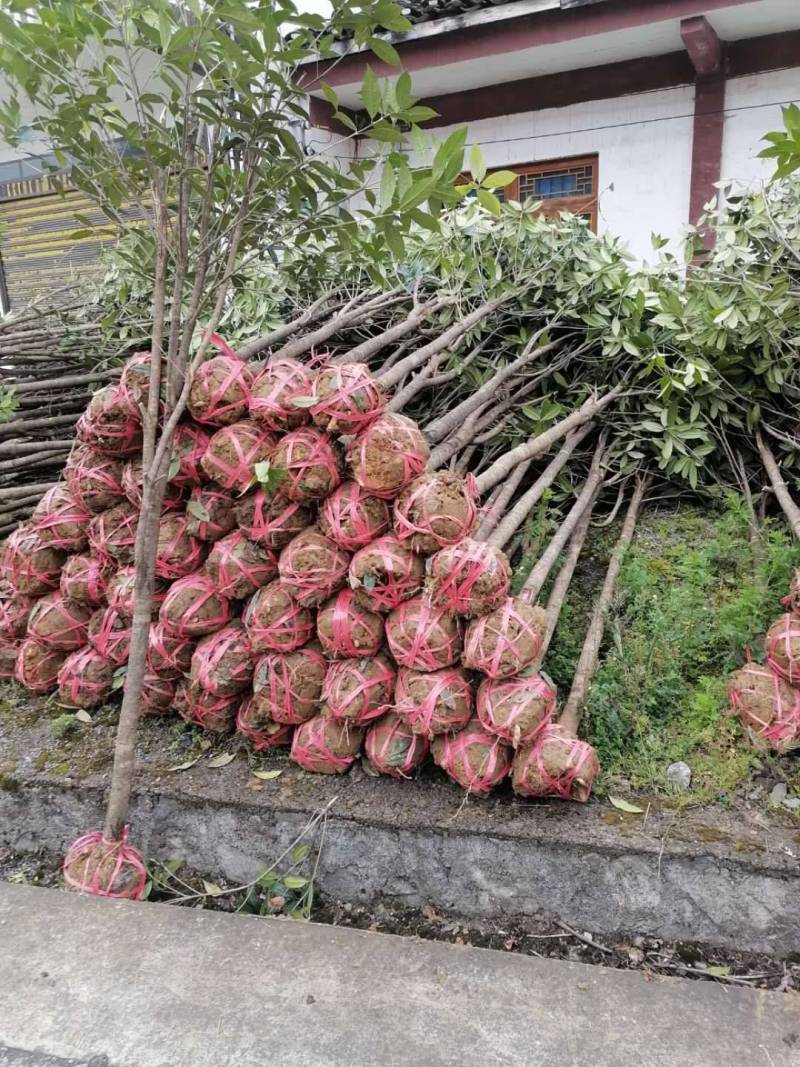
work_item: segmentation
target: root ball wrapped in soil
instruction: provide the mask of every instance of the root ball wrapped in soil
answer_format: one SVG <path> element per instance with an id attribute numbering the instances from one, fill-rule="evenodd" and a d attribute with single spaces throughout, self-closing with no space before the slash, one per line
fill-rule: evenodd
<path id="1" fill-rule="evenodd" d="M 324 366 L 317 374 L 313 387 L 313 395 L 315 402 L 310 408 L 311 415 L 315 424 L 327 432 L 345 435 L 356 434 L 363 430 L 385 410 L 387 397 L 368 367 L 362 363 Z"/>
<path id="2" fill-rule="evenodd" d="M 151 671 L 162 676 L 177 676 L 187 673 L 190 669 L 195 643 L 191 638 L 170 633 L 160 622 L 151 626 L 148 641 L 147 664 Z"/>
<path id="3" fill-rule="evenodd" d="M 83 836 L 73 843 L 67 853 L 63 867 L 63 876 L 67 889 L 96 896 L 120 899 L 141 900 L 144 896 L 147 880 L 146 868 L 140 852 L 127 843 L 127 826 L 120 841 L 109 841 L 98 831 Z"/>
<path id="4" fill-rule="evenodd" d="M 319 715 L 298 726 L 293 736 L 290 758 L 305 770 L 314 773 L 337 774 L 346 772 L 354 761 L 360 750 L 364 735 L 364 731 L 348 721 L 339 721 L 323 715 Z"/>
<path id="5" fill-rule="evenodd" d="M 98 607 L 106 603 L 108 583 L 113 574 L 113 564 L 110 559 L 98 556 L 74 555 L 67 559 L 61 572 L 60 591 L 65 598 Z"/>
<path id="6" fill-rule="evenodd" d="M 234 620 L 221 630 L 201 639 L 198 643 L 191 660 L 190 681 L 199 687 L 218 696 L 233 696 L 247 689 L 253 677 L 253 652 L 242 621 Z"/>
<path id="7" fill-rule="evenodd" d="M 452 665 L 458 661 L 462 647 L 462 632 L 457 618 L 451 613 L 432 604 L 427 597 L 421 596 L 405 602 L 391 612 L 386 623 L 386 638 L 393 656 L 399 665 L 423 671 L 435 671 Z"/>
<path id="8" fill-rule="evenodd" d="M 280 723 L 272 719 L 264 707 L 251 695 L 241 702 L 236 719 L 236 728 L 238 732 L 249 738 L 255 751 L 266 751 L 277 747 L 291 745 L 294 729 L 291 725 Z"/>
<path id="9" fill-rule="evenodd" d="M 369 658 L 335 661 L 329 665 L 323 682 L 322 697 L 328 714 L 334 718 L 360 725 L 370 722 L 380 717 L 390 709 L 395 685 L 396 674 L 394 666 L 385 655 L 380 654 Z"/>
<path id="10" fill-rule="evenodd" d="M 465 672 L 457 666 L 432 672 L 424 672 L 402 667 L 398 672 L 395 694 L 395 711 L 415 733 L 430 738 L 441 734 L 458 732 L 469 722 L 472 714 L 473 700 L 472 688 Z"/>
<path id="11" fill-rule="evenodd" d="M 423 473 L 430 457 L 429 447 L 417 424 L 405 416 L 390 413 L 381 415 L 353 440 L 348 449 L 348 461 L 354 478 L 368 493 L 387 499 L 393 498 Z"/>
<path id="12" fill-rule="evenodd" d="M 256 706 L 275 722 L 287 725 L 297 725 L 311 718 L 318 712 L 323 683 L 328 665 L 317 643 L 311 643 L 290 653 L 267 653 L 256 661 L 253 677 L 253 700 Z"/>
<path id="13" fill-rule="evenodd" d="M 401 541 L 407 541 L 415 552 L 428 556 L 447 546 L 454 545 L 470 535 L 476 526 L 478 493 L 474 476 L 453 471 L 438 471 L 421 475 L 404 489 L 394 504 L 394 529 Z"/>
<path id="14" fill-rule="evenodd" d="M 255 378 L 252 387 L 249 410 L 251 418 L 273 431 L 284 433 L 294 430 L 305 424 L 309 418 L 307 408 L 292 404 L 296 398 L 309 395 L 312 390 L 312 374 L 306 366 L 291 358 L 270 359 Z"/>
<path id="15" fill-rule="evenodd" d="M 207 360 L 198 368 L 191 386 L 187 406 L 193 418 L 201 423 L 212 426 L 227 426 L 247 416 L 252 384 L 252 375 L 247 365 L 235 356 L 221 355 Z"/>
<path id="16" fill-rule="evenodd" d="M 733 673 L 728 680 L 728 694 L 732 709 L 737 713 L 754 746 L 761 749 L 770 748 L 781 753 L 800 747 L 800 693 L 768 666 L 751 662 Z"/>
<path id="17" fill-rule="evenodd" d="M 135 417 L 141 418 L 141 408 L 146 408 L 148 403 L 151 366 L 151 353 L 143 351 L 135 354 L 127 360 L 123 367 L 119 382 L 119 399 L 127 411 Z"/>
<path id="18" fill-rule="evenodd" d="M 281 552 L 278 561 L 278 569 L 281 580 L 298 604 L 305 607 L 317 606 L 325 601 L 346 583 L 350 556 L 313 526 L 295 537 Z"/>
<path id="19" fill-rule="evenodd" d="M 396 714 L 390 712 L 367 729 L 364 745 L 365 755 L 369 769 L 378 774 L 402 778 L 408 778 L 421 766 L 428 754 L 430 745 L 427 738 L 413 731 L 409 725 Z"/>
<path id="20" fill-rule="evenodd" d="M 67 656 L 66 652 L 42 644 L 34 638 L 28 637 L 21 642 L 16 660 L 15 671 L 15 678 L 24 687 L 36 693 L 46 693 L 56 688 L 58 681 L 58 673 Z"/>
<path id="21" fill-rule="evenodd" d="M 225 733 L 233 729 L 241 700 L 240 695 L 228 696 L 219 696 L 203 689 L 185 678 L 177 684 L 174 701 L 174 706 L 182 719 L 212 733 Z"/>
<path id="22" fill-rule="evenodd" d="M 44 645 L 62 651 L 70 651 L 81 648 L 86 643 L 88 623 L 93 613 L 92 607 L 88 604 L 67 600 L 58 592 L 53 592 L 38 600 L 32 608 L 28 620 L 27 634 Z"/>
<path id="23" fill-rule="evenodd" d="M 9 584 L 15 592 L 25 596 L 38 597 L 58 588 L 62 568 L 66 558 L 64 552 L 43 542 L 39 534 L 27 524 L 19 527 L 7 538 L 0 562 L 0 579 Z"/>
<path id="24" fill-rule="evenodd" d="M 143 470 L 141 457 L 134 457 L 126 462 L 122 470 L 122 486 L 126 501 L 137 509 L 141 509 L 143 490 Z M 183 506 L 184 500 L 184 489 L 168 481 L 166 485 L 161 507 L 162 512 L 173 511 Z"/>
<path id="25" fill-rule="evenodd" d="M 190 535 L 204 542 L 216 542 L 233 529 L 236 524 L 236 517 L 234 509 L 234 498 L 231 493 L 216 487 L 206 486 L 198 486 L 193 489 L 186 505 L 187 529 Z"/>
<path id="26" fill-rule="evenodd" d="M 512 778 L 513 789 L 518 795 L 528 797 L 559 797 L 585 803 L 589 799 L 593 782 L 599 773 L 600 767 L 596 752 L 591 745 L 579 739 L 558 723 L 550 723 L 541 731 L 532 745 L 520 747 L 514 756 Z"/>
<path id="27" fill-rule="evenodd" d="M 143 677 L 139 708 L 140 715 L 162 715 L 173 708 L 178 679 L 172 674 L 160 674 L 148 668 Z"/>
<path id="28" fill-rule="evenodd" d="M 340 591 L 320 608 L 317 617 L 317 635 L 326 654 L 333 658 L 361 658 L 377 654 L 383 641 L 384 631 L 383 616 L 366 610 L 358 603 L 352 590 L 345 589 Z"/>
<path id="29" fill-rule="evenodd" d="M 306 503 L 322 499 L 330 494 L 341 482 L 341 465 L 336 451 L 328 436 L 313 428 L 301 428 L 286 435 L 279 441 L 272 455 L 271 467 L 281 475 L 280 491 L 292 501 Z"/>
<path id="30" fill-rule="evenodd" d="M 242 420 L 220 429 L 211 438 L 201 463 L 205 475 L 222 488 L 243 494 L 253 483 L 256 464 L 268 460 L 275 446 L 275 438 L 271 433 L 250 420 Z"/>
<path id="31" fill-rule="evenodd" d="M 133 562 L 137 527 L 140 513 L 133 505 L 125 501 L 96 516 L 89 525 L 88 534 L 90 547 L 93 553 L 101 557 L 110 558 L 119 564 L 129 564 Z"/>
<path id="32" fill-rule="evenodd" d="M 792 613 L 786 613 L 774 622 L 767 632 L 765 644 L 768 662 L 773 669 L 793 686 L 800 686 L 800 619 Z"/>
<path id="33" fill-rule="evenodd" d="M 16 640 L 11 640 L 0 634 L 0 679 L 8 680 L 16 678 L 16 663 L 22 641 Z"/>
<path id="34" fill-rule="evenodd" d="M 380 612 L 391 612 L 403 602 L 417 595 L 424 588 L 424 562 L 392 534 L 378 539 L 355 553 L 350 564 L 348 575 L 350 587 L 357 591 L 358 599 L 368 610 Z"/>
<path id="35" fill-rule="evenodd" d="M 114 665 L 90 645 L 73 652 L 67 656 L 58 673 L 59 698 L 61 703 L 72 707 L 88 709 L 103 704 L 111 694 L 114 681 Z"/>
<path id="36" fill-rule="evenodd" d="M 90 512 L 78 502 L 66 484 L 61 483 L 52 487 L 43 497 L 33 512 L 30 522 L 31 527 L 39 534 L 41 541 L 67 553 L 81 552 L 88 545 L 87 532 L 91 516 Z"/>
<path id="37" fill-rule="evenodd" d="M 511 748 L 494 735 L 485 730 L 479 722 L 472 720 L 464 729 L 454 735 L 444 734 L 434 738 L 431 745 L 434 762 L 471 795 L 486 796 L 507 776 L 511 768 L 513 752 Z"/>
<path id="38" fill-rule="evenodd" d="M 4 640 L 10 642 L 22 639 L 27 634 L 27 625 L 30 613 L 35 603 L 35 599 L 15 592 L 9 584 L 1 584 L 0 589 L 0 641 Z"/>
<path id="39" fill-rule="evenodd" d="M 323 503 L 319 522 L 322 532 L 342 548 L 352 552 L 371 543 L 389 528 L 390 520 L 388 506 L 384 500 L 368 494 L 355 481 L 348 481 L 335 490 Z"/>
<path id="40" fill-rule="evenodd" d="M 205 558 L 206 548 L 203 542 L 189 534 L 186 514 L 181 512 L 164 516 L 160 519 L 156 555 L 156 575 L 167 581 L 174 581 L 190 574 L 199 568 Z"/>
<path id="41" fill-rule="evenodd" d="M 546 612 L 537 606 L 532 606 L 517 598 L 508 598 L 497 608 L 488 614 L 474 620 L 467 627 L 464 643 L 463 664 L 468 668 L 481 671 L 492 679 L 506 678 L 518 674 L 535 663 L 539 658 L 548 622 Z"/>
<path id="42" fill-rule="evenodd" d="M 210 442 L 210 434 L 198 426 L 191 423 L 182 423 L 176 428 L 171 447 L 171 460 L 168 475 L 169 485 L 177 489 L 191 489 L 200 485 L 204 478 L 201 462 Z"/>
<path id="43" fill-rule="evenodd" d="M 551 720 L 556 708 L 557 691 L 551 679 L 543 673 L 533 673 L 502 680 L 484 679 L 477 690 L 476 705 L 478 719 L 485 728 L 516 748 L 533 743 L 538 735 Z"/>
<path id="44" fill-rule="evenodd" d="M 231 610 L 229 601 L 219 590 L 211 577 L 201 572 L 197 572 L 173 583 L 159 611 L 159 621 L 170 635 L 192 638 L 198 638 L 219 630 L 231 620 Z"/>
<path id="45" fill-rule="evenodd" d="M 141 448 L 142 440 L 141 423 L 138 414 L 133 413 L 127 405 L 125 396 L 117 383 L 105 387 L 93 395 L 86 409 L 77 421 L 76 430 L 78 439 L 96 452 L 114 457 L 131 455 Z"/>
<path id="46" fill-rule="evenodd" d="M 92 514 L 97 514 L 108 509 L 121 502 L 125 495 L 122 483 L 123 471 L 123 464 L 120 459 L 102 455 L 84 446 L 75 455 L 75 460 L 65 468 L 65 480 L 75 499 L 79 504 Z"/>
<path id="47" fill-rule="evenodd" d="M 511 570 L 507 556 L 499 549 L 482 542 L 467 539 L 457 544 L 443 549 L 432 556 L 429 562 L 429 575 L 428 592 L 435 603 L 460 615 L 471 617 L 485 615 L 499 607 L 507 598 L 511 580 Z"/>
<path id="48" fill-rule="evenodd" d="M 108 606 L 114 609 L 122 616 L 127 619 L 132 619 L 134 613 L 135 601 L 136 570 L 134 566 L 127 566 L 119 569 L 113 577 L 108 581 L 106 599 Z M 163 579 L 155 577 L 153 587 L 151 616 L 155 617 L 166 596 L 170 584 Z"/>
<path id="49" fill-rule="evenodd" d="M 235 530 L 216 543 L 213 547 L 207 561 L 206 570 L 217 586 L 221 594 L 232 599 L 245 599 L 278 576 L 277 560 L 271 550 L 247 538 L 241 530 Z"/>
<path id="50" fill-rule="evenodd" d="M 112 608 L 100 608 L 92 615 L 88 627 L 88 643 L 117 667 L 127 664 L 132 634 L 130 620 Z"/>
<path id="51" fill-rule="evenodd" d="M 290 501 L 283 493 L 266 493 L 260 488 L 237 503 L 235 509 L 235 521 L 247 538 L 271 549 L 281 549 L 313 522 L 314 512 L 310 505 Z"/>
<path id="52" fill-rule="evenodd" d="M 242 617 L 254 652 L 290 652 L 306 644 L 314 634 L 314 618 L 310 610 L 296 603 L 289 590 L 280 580 L 269 583 L 256 592 L 247 604 Z"/>
<path id="53" fill-rule="evenodd" d="M 800 567 L 794 571 L 790 584 L 789 593 L 783 600 L 782 603 L 789 608 L 796 614 L 800 614 Z"/>

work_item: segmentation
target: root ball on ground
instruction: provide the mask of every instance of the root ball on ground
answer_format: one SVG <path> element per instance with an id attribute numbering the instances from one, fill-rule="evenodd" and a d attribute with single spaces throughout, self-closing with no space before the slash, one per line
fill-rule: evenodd
<path id="1" fill-rule="evenodd" d="M 201 566 L 205 558 L 206 548 L 204 543 L 190 534 L 188 530 L 187 516 L 183 511 L 163 516 L 160 520 L 156 553 L 156 576 L 167 581 L 173 581 L 191 574 Z"/>
<path id="2" fill-rule="evenodd" d="M 315 424 L 328 432 L 344 435 L 356 434 L 363 430 L 383 412 L 387 402 L 387 397 L 368 367 L 361 362 L 323 367 L 317 374 L 313 388 L 314 404 L 309 408 Z"/>
<path id="3" fill-rule="evenodd" d="M 275 448 L 275 436 L 251 420 L 243 420 L 221 428 L 211 438 L 201 461 L 202 468 L 206 476 L 224 489 L 239 493 L 245 493 L 254 482 L 256 464 L 267 461 Z"/>
<path id="4" fill-rule="evenodd" d="M 360 658 L 376 655 L 382 645 L 384 634 L 384 621 L 381 615 L 366 610 L 358 603 L 352 590 L 342 589 L 321 607 L 317 616 L 317 635 L 326 654 L 333 658 Z"/>
<path id="5" fill-rule="evenodd" d="M 517 598 L 508 598 L 497 608 L 488 614 L 473 620 L 468 626 L 465 634 L 463 660 L 464 666 L 482 672 L 492 679 L 505 678 L 518 674 L 535 663 L 540 655 L 548 623 L 546 612 L 538 606 L 532 606 Z"/>
<path id="6" fill-rule="evenodd" d="M 440 550 L 429 561 L 429 592 L 434 603 L 466 617 L 475 617 L 487 614 L 500 606 L 507 598 L 511 580 L 511 568 L 507 557 L 502 550 L 481 542 L 467 539 L 457 544 Z"/>
<path id="7" fill-rule="evenodd" d="M 293 726 L 276 722 L 263 707 L 252 695 L 242 701 L 236 717 L 236 728 L 238 732 L 249 738 L 255 751 L 264 751 L 290 744 L 293 736 Z"/>
<path id="8" fill-rule="evenodd" d="M 319 646 L 314 642 L 292 652 L 286 653 L 267 653 L 256 661 L 253 677 L 253 700 L 258 709 L 276 722 L 286 725 L 297 725 L 313 717 L 319 710 L 322 687 L 328 666 Z"/>
<path id="9" fill-rule="evenodd" d="M 88 623 L 94 611 L 90 605 L 76 601 L 67 600 L 58 592 L 53 592 L 38 600 L 32 608 L 28 619 L 27 634 L 46 646 L 61 651 L 70 651 L 78 649 L 86 644 Z"/>
<path id="10" fill-rule="evenodd" d="M 90 618 L 88 628 L 88 642 L 117 668 L 127 663 L 132 635 L 130 620 L 112 608 L 99 608 Z"/>
<path id="11" fill-rule="evenodd" d="M 162 676 L 187 674 L 190 669 L 195 643 L 190 637 L 173 634 L 160 622 L 151 626 L 148 641 L 147 664 L 151 671 Z"/>
<path id="12" fill-rule="evenodd" d="M 374 720 L 387 712 L 391 706 L 396 676 L 395 668 L 386 656 L 380 654 L 363 659 L 335 661 L 328 666 L 323 685 L 322 698 L 329 714 L 333 718 L 361 725 Z"/>
<path id="13" fill-rule="evenodd" d="M 61 573 L 66 557 L 64 552 L 43 542 L 37 532 L 26 524 L 18 527 L 7 539 L 0 560 L 0 578 L 9 585 L 15 592 L 25 596 L 39 597 L 59 587 Z"/>
<path id="14" fill-rule="evenodd" d="M 206 425 L 221 427 L 238 421 L 247 415 L 252 384 L 252 375 L 246 364 L 235 356 L 220 355 L 207 360 L 198 368 L 191 386 L 187 406 L 193 418 Z"/>
<path id="15" fill-rule="evenodd" d="M 73 652 L 67 656 L 58 673 L 59 697 L 60 702 L 71 707 L 88 709 L 103 704 L 111 694 L 114 680 L 114 665 L 90 645 Z"/>
<path id="16" fill-rule="evenodd" d="M 113 574 L 113 562 L 107 558 L 85 555 L 73 555 L 67 559 L 61 572 L 60 591 L 65 598 L 88 604 L 94 608 L 106 603 L 108 583 Z"/>
<path id="17" fill-rule="evenodd" d="M 293 502 L 306 503 L 320 500 L 329 495 L 341 482 L 341 465 L 337 452 L 328 436 L 313 428 L 301 428 L 286 435 L 279 441 L 272 455 L 270 466 L 281 476 L 280 489 Z"/>
<path id="18" fill-rule="evenodd" d="M 89 543 L 92 551 L 98 556 L 110 558 L 119 564 L 129 564 L 133 562 L 137 527 L 140 513 L 137 508 L 125 501 L 96 516 L 89 525 L 88 532 Z"/>
<path id="19" fill-rule="evenodd" d="M 486 796 L 507 776 L 511 768 L 512 749 L 497 737 L 491 734 L 476 720 L 472 720 L 464 729 L 453 735 L 445 734 L 434 737 L 431 746 L 434 762 L 471 795 Z"/>
<path id="20" fill-rule="evenodd" d="M 768 666 L 750 662 L 733 673 L 728 680 L 728 694 L 732 708 L 738 715 L 754 746 L 761 749 L 770 748 L 781 753 L 800 747 L 800 693 Z"/>
<path id="21" fill-rule="evenodd" d="M 768 662 L 778 674 L 794 686 L 800 685 L 800 619 L 792 613 L 786 613 L 774 622 L 767 632 L 765 644 Z"/>
<path id="22" fill-rule="evenodd" d="M 403 666 L 398 672 L 395 696 L 395 710 L 414 732 L 429 738 L 440 734 L 457 732 L 469 722 L 472 714 L 473 700 L 472 686 L 465 672 L 457 666 L 432 672 L 417 671 Z"/>
<path id="23" fill-rule="evenodd" d="M 291 749 L 290 758 L 305 770 L 313 773 L 336 774 L 343 773 L 349 769 L 360 750 L 364 734 L 363 730 L 346 721 L 339 721 L 321 714 L 300 725 L 295 730 Z"/>
<path id="24" fill-rule="evenodd" d="M 177 636 L 196 638 L 217 631 L 231 619 L 231 611 L 229 600 L 221 594 L 209 575 L 198 572 L 175 582 L 169 590 L 159 612 L 159 620 L 168 632 Z"/>
<path id="25" fill-rule="evenodd" d="M 201 639 L 198 643 L 191 659 L 190 682 L 217 696 L 233 696 L 247 689 L 253 677 L 253 653 L 243 625 L 240 620 L 234 620 L 222 629 Z"/>
<path id="26" fill-rule="evenodd" d="M 235 521 L 247 538 L 274 550 L 281 549 L 313 522 L 314 512 L 310 505 L 290 501 L 282 492 L 266 494 L 261 488 L 237 502 L 235 509 Z"/>
<path id="27" fill-rule="evenodd" d="M 216 542 L 233 529 L 236 524 L 236 515 L 234 509 L 234 496 L 229 492 L 214 486 L 198 486 L 193 489 L 186 505 L 187 529 L 191 535 L 205 542 Z"/>
<path id="28" fill-rule="evenodd" d="M 254 652 L 290 652 L 306 644 L 314 634 L 314 618 L 312 612 L 299 604 L 293 599 L 289 590 L 280 580 L 276 580 L 258 590 L 247 604 L 243 614 L 243 620 Z"/>
<path id="29" fill-rule="evenodd" d="M 88 543 L 87 532 L 91 514 L 83 505 L 78 502 L 66 484 L 61 483 L 52 487 L 42 498 L 31 515 L 30 525 L 39 535 L 42 542 L 67 553 L 83 552 Z"/>
<path id="30" fill-rule="evenodd" d="M 599 773 L 600 767 L 596 752 L 591 745 L 579 739 L 558 723 L 550 723 L 541 731 L 532 745 L 520 747 L 514 756 L 512 780 L 514 790 L 518 795 L 528 797 L 559 797 L 585 803 L 589 798 L 593 782 Z"/>
<path id="31" fill-rule="evenodd" d="M 99 832 L 93 832 L 82 837 L 72 844 L 66 855 L 62 872 L 67 889 L 96 896 L 123 899 L 140 900 L 144 895 L 147 882 L 147 871 L 141 855 L 138 850 L 127 844 L 127 827 L 119 841 L 110 841 Z"/>
<path id="32" fill-rule="evenodd" d="M 58 673 L 68 653 L 43 645 L 34 638 L 23 639 L 20 645 L 16 660 L 15 673 L 16 680 L 27 689 L 37 693 L 45 693 L 56 688 L 58 680 Z"/>
<path id="33" fill-rule="evenodd" d="M 299 534 L 281 551 L 278 561 L 278 570 L 281 580 L 300 606 L 311 607 L 321 604 L 345 584 L 351 557 L 313 526 Z"/>
<path id="34" fill-rule="evenodd" d="M 554 685 L 545 673 L 533 673 L 500 680 L 484 679 L 478 688 L 476 698 L 476 707 L 478 719 L 485 728 L 516 748 L 522 745 L 532 744 L 540 732 L 551 720 L 556 708 L 557 691 Z"/>
<path id="35" fill-rule="evenodd" d="M 421 475 L 404 489 L 394 504 L 394 529 L 401 541 L 407 541 L 414 552 L 430 555 L 447 546 L 454 545 L 470 535 L 475 527 L 477 519 L 477 491 L 475 477 L 454 471 L 437 471 Z"/>
<path id="36" fill-rule="evenodd" d="M 384 500 L 368 494 L 357 482 L 349 481 L 341 485 L 324 501 L 320 514 L 320 527 L 323 533 L 346 551 L 353 552 L 370 544 L 389 528 L 390 519 L 388 506 Z"/>
<path id="37" fill-rule="evenodd" d="M 206 565 L 206 571 L 216 584 L 221 594 L 232 599 L 243 599 L 252 595 L 255 591 L 274 579 L 278 573 L 277 562 L 271 550 L 248 539 L 241 530 L 235 530 L 217 542 L 211 550 Z"/>
<path id="38" fill-rule="evenodd" d="M 421 558 L 404 546 L 394 534 L 380 538 L 356 552 L 351 561 L 348 576 L 350 587 L 357 591 L 358 599 L 369 611 L 390 612 L 422 591 L 424 583 L 424 564 Z"/>
<path id="39" fill-rule="evenodd" d="M 427 597 L 421 596 L 403 603 L 389 614 L 386 624 L 386 636 L 391 652 L 399 665 L 423 671 L 435 671 L 452 665 L 458 661 L 462 647 L 462 634 L 458 620 L 452 613 L 435 606 Z"/>
<path id="40" fill-rule="evenodd" d="M 65 469 L 65 480 L 76 501 L 90 513 L 97 514 L 110 508 L 123 500 L 125 494 L 122 482 L 123 474 L 123 464 L 120 459 L 102 455 L 84 446 L 76 453 L 73 461 Z"/>
<path id="41" fill-rule="evenodd" d="M 291 358 L 270 359 L 253 381 L 249 410 L 251 418 L 273 431 L 284 433 L 297 429 L 309 420 L 307 408 L 294 405 L 293 401 L 299 397 L 307 397 L 311 394 L 313 374 L 306 366 Z"/>
<path id="42" fill-rule="evenodd" d="M 239 695 L 229 696 L 219 696 L 204 689 L 188 680 L 184 679 L 177 683 L 174 701 L 175 708 L 182 719 L 212 733 L 224 733 L 230 731 L 234 726 L 241 699 Z"/>
<path id="43" fill-rule="evenodd" d="M 410 777 L 416 769 L 421 766 L 428 754 L 430 745 L 426 737 L 414 732 L 408 724 L 396 714 L 389 712 L 367 730 L 364 745 L 365 755 L 369 769 L 378 774 L 403 778 Z"/>
<path id="44" fill-rule="evenodd" d="M 430 449 L 421 431 L 415 422 L 405 416 L 390 413 L 381 415 L 364 430 L 356 436 L 349 446 L 347 456 L 353 477 L 368 493 L 390 500 L 423 473 L 430 456 Z"/>

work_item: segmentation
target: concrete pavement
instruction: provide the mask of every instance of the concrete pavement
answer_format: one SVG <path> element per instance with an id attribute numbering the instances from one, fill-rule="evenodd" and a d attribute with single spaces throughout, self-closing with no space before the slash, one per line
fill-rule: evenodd
<path id="1" fill-rule="evenodd" d="M 796 997 L 675 979 L 647 979 L 636 973 L 325 926 L 155 905 L 88 899 L 52 890 L 0 884 L 0 1067 L 222 1067 L 339 1067 L 393 1067 L 397 1065 L 635 1067 L 800 1067 L 800 1003 Z"/>

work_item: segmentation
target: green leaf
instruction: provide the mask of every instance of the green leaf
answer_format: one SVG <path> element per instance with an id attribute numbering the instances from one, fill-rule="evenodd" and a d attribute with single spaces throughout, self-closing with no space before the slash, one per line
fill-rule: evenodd
<path id="1" fill-rule="evenodd" d="M 177 475 L 180 469 L 180 456 L 174 456 L 171 460 L 168 471 L 168 481 L 172 481 Z"/>
<path id="2" fill-rule="evenodd" d="M 225 892 L 221 886 L 214 882 L 203 880 L 203 884 L 205 893 L 213 897 L 220 896 Z"/>
<path id="3" fill-rule="evenodd" d="M 731 966 L 713 965 L 705 968 L 703 973 L 716 977 L 723 977 L 731 975 Z"/>
<path id="4" fill-rule="evenodd" d="M 385 210 L 391 206 L 396 186 L 396 175 L 394 170 L 391 165 L 385 164 L 383 171 L 381 181 L 379 202 L 382 209 Z"/>
<path id="5" fill-rule="evenodd" d="M 359 94 L 370 117 L 374 119 L 379 112 L 381 107 L 381 92 L 379 83 L 377 78 L 371 67 L 367 66 L 362 82 L 361 88 Z"/>
<path id="6" fill-rule="evenodd" d="M 608 797 L 610 803 L 617 809 L 630 814 L 643 814 L 645 810 L 625 800 L 611 796 Z"/>
<path id="7" fill-rule="evenodd" d="M 186 507 L 186 511 L 201 522 L 211 522 L 211 516 L 208 509 L 201 504 L 199 500 L 190 500 Z"/>
<path id="8" fill-rule="evenodd" d="M 400 66 L 401 61 L 399 55 L 394 47 L 387 41 L 381 38 L 375 37 L 371 37 L 368 41 L 368 45 L 378 58 L 389 65 L 396 66 Z"/>
<path id="9" fill-rule="evenodd" d="M 292 407 L 302 409 L 311 408 L 318 402 L 316 397 L 312 396 L 298 396 L 291 399 L 290 403 Z"/>
<path id="10" fill-rule="evenodd" d="M 469 154 L 469 168 L 471 176 L 475 182 L 482 182 L 486 174 L 486 166 L 481 146 L 476 143 L 471 146 Z"/>
<path id="11" fill-rule="evenodd" d="M 338 109 L 338 97 L 334 89 L 324 81 L 320 83 L 319 87 L 322 92 L 325 99 L 332 107 L 336 112 Z"/>
<path id="12" fill-rule="evenodd" d="M 289 889 L 300 889 L 304 887 L 308 884 L 308 879 L 301 876 L 292 875 L 288 875 L 283 878 L 284 885 Z"/>
<path id="13" fill-rule="evenodd" d="M 501 206 L 500 202 L 494 194 L 483 188 L 478 188 L 477 193 L 478 202 L 493 215 L 498 216 L 501 214 Z"/>
<path id="14" fill-rule="evenodd" d="M 482 181 L 483 187 L 491 190 L 497 188 L 503 188 L 507 186 L 517 178 L 516 173 L 506 170 L 500 170 L 487 175 Z"/>

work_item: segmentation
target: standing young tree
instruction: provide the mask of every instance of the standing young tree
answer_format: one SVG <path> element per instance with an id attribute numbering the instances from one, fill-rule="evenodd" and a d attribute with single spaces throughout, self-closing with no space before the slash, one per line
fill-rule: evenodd
<path id="1" fill-rule="evenodd" d="M 376 282 L 388 260 L 402 255 L 404 236 L 415 223 L 436 229 L 435 209 L 458 198 L 453 186 L 462 166 L 464 134 L 453 135 L 436 150 L 429 170 L 411 171 L 397 147 L 405 131 L 432 114 L 412 100 L 408 75 L 382 87 L 369 69 L 360 91 L 380 156 L 348 162 L 343 145 L 356 133 L 346 131 L 319 153 L 306 152 L 294 130 L 308 123 L 305 96 L 297 82 L 298 65 L 316 56 L 335 57 L 334 41 L 344 33 L 392 58 L 391 45 L 374 35 L 376 29 L 400 30 L 410 25 L 392 0 L 336 3 L 329 19 L 299 13 L 292 0 L 88 0 L 77 5 L 67 0 L 2 0 L 0 7 L 0 63 L 12 90 L 0 108 L 0 128 L 10 144 L 23 123 L 51 145 L 63 182 L 86 193 L 118 232 L 147 233 L 154 261 L 149 383 L 141 398 L 143 486 L 135 549 L 135 614 L 104 834 L 89 843 L 119 861 L 131 795 L 136 730 L 150 624 L 159 518 L 168 477 L 172 437 L 186 406 L 193 376 L 205 358 L 236 270 L 254 258 L 309 244 L 358 257 Z M 365 207 L 357 213 L 347 205 L 353 195 L 366 190 Z M 325 86 L 326 97 L 336 106 L 335 94 Z"/>

